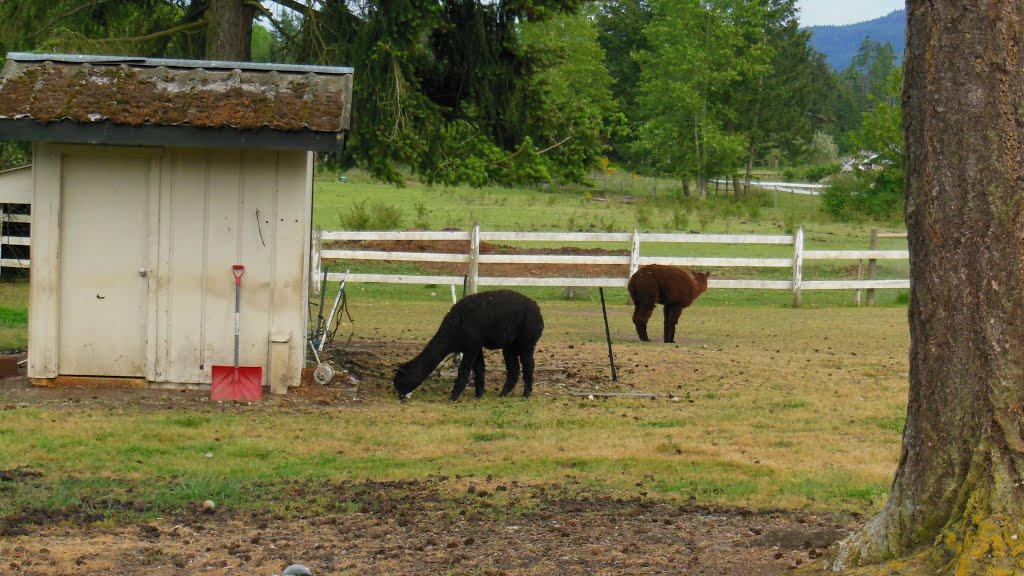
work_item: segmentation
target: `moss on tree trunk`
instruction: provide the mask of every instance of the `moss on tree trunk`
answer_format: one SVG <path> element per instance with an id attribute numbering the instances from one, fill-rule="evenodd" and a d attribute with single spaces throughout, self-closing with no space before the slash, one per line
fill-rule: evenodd
<path id="1" fill-rule="evenodd" d="M 906 210 L 911 260 L 910 335 L 910 391 L 902 454 L 889 499 L 880 514 L 833 550 L 825 566 L 832 571 L 854 574 L 1007 575 L 1024 573 L 1024 327 L 1024 53 L 1024 0 L 987 0 L 967 3 L 951 0 L 909 0 L 903 110 L 907 151 Z"/>

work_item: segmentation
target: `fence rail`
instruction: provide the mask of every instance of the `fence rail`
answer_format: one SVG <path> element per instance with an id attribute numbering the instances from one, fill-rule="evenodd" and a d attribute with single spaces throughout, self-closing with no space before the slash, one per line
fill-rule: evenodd
<path id="1" fill-rule="evenodd" d="M 625 287 L 629 278 L 641 265 L 658 264 L 700 267 L 741 267 L 786 268 L 792 271 L 790 280 L 710 279 L 709 287 L 721 289 L 760 289 L 793 291 L 793 306 L 800 306 L 802 290 L 868 290 L 909 288 L 909 279 L 807 280 L 803 279 L 803 261 L 808 260 L 907 260 L 907 250 L 876 250 L 877 242 L 868 250 L 805 250 L 803 229 L 792 235 L 681 234 L 613 233 L 482 232 L 477 224 L 469 231 L 424 232 L 318 231 L 314 240 L 313 271 L 317 290 L 322 278 L 335 283 L 344 279 L 349 283 L 439 284 L 466 284 L 470 294 L 482 286 Z M 778 258 L 663 256 L 641 256 L 640 247 L 647 243 L 757 244 L 793 246 L 793 256 Z M 541 242 L 566 244 L 584 242 L 630 242 L 630 255 L 574 255 L 480 254 L 480 243 L 484 241 Z M 628 276 L 580 277 L 524 277 L 480 276 L 479 264 L 598 265 L 629 266 Z M 453 263 L 468 265 L 465 276 L 361 273 L 322 273 L 325 261 L 387 261 Z M 469 241 L 467 253 L 448 253 L 335 249 L 320 249 L 326 241 Z"/>
<path id="2" fill-rule="evenodd" d="M 8 204 L 2 204 L 0 207 L 0 246 L 30 246 L 31 242 L 30 237 L 26 236 L 16 236 L 11 234 L 11 224 L 31 224 L 31 215 L 27 214 L 12 213 L 7 210 Z M 11 268 L 30 269 L 30 262 L 29 258 L 0 258 L 0 269 L 5 268 Z"/>

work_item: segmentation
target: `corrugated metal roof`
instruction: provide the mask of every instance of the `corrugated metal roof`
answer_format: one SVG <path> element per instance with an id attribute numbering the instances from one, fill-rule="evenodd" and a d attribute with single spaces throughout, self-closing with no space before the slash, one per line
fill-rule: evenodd
<path id="1" fill-rule="evenodd" d="M 283 131 L 341 132 L 349 129 L 352 88 L 352 68 L 263 64 L 244 62 L 202 61 L 123 57 L 10 53 L 0 77 L 0 119 L 19 120 L 29 119 L 41 123 L 69 121 L 79 124 L 109 123 L 126 126 L 187 126 L 197 128 L 232 128 L 243 130 L 266 128 Z"/>

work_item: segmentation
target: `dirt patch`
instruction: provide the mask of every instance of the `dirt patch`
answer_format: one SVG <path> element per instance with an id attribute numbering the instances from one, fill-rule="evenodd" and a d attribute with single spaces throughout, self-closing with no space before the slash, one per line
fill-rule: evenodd
<path id="1" fill-rule="evenodd" d="M 0 538 L 0 559 L 15 573 L 46 575 L 110 571 L 159 575 L 189 573 L 230 574 L 275 574 L 291 563 L 301 563 L 317 574 L 480 574 L 513 576 L 563 574 L 742 574 L 752 576 L 779 574 L 817 558 L 823 549 L 853 529 L 848 520 L 788 512 L 753 513 L 745 510 L 673 505 L 644 499 L 606 499 L 588 492 L 568 476 L 564 482 L 546 485 L 502 484 L 486 478 L 452 478 L 437 476 L 415 481 L 343 483 L 299 482 L 265 489 L 284 490 L 295 511 L 305 499 L 329 497 L 328 511 L 314 516 L 220 509 L 205 511 L 199 507 L 151 522 L 115 527 L 85 528 L 71 524 L 91 520 L 84 517 L 33 518 L 42 525 L 30 534 Z"/>

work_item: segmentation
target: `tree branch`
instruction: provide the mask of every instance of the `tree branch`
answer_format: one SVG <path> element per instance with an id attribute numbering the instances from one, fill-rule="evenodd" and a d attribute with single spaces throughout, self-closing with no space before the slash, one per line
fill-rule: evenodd
<path id="1" fill-rule="evenodd" d="M 30 38 L 34 38 L 38 36 L 55 24 L 59 21 L 70 17 L 77 13 L 94 7 L 109 1 L 110 0 L 93 0 L 95 1 L 76 7 L 61 15 L 55 17 L 42 26 L 31 35 Z"/>
<path id="2" fill-rule="evenodd" d="M 132 43 L 148 41 L 171 35 L 196 28 L 207 25 L 204 19 L 200 20 L 161 31 L 141 36 L 126 38 L 117 38 L 93 39 L 92 42 L 103 43 L 126 42 Z"/>
<path id="3" fill-rule="evenodd" d="M 280 34 L 289 42 L 294 42 L 295 38 L 286 31 L 278 20 L 274 17 L 273 13 L 257 0 L 248 0 L 246 4 L 255 7 L 258 12 L 266 18 L 277 31 Z"/>
<path id="4" fill-rule="evenodd" d="M 315 11 L 312 7 L 300 3 L 294 0 L 269 0 L 281 6 L 303 14 L 310 13 Z"/>
<path id="5" fill-rule="evenodd" d="M 560 141 L 544 149 L 537 151 L 537 155 L 541 155 L 562 145 L 573 138 L 573 136 L 567 136 Z M 520 148 L 504 158 L 490 162 L 487 166 L 508 162 L 517 156 L 524 149 Z"/>
<path id="6" fill-rule="evenodd" d="M 555 148 L 559 147 L 569 140 L 573 138 L 573 136 L 568 136 L 560 141 L 548 147 L 537 152 L 538 155 L 543 154 Z"/>

